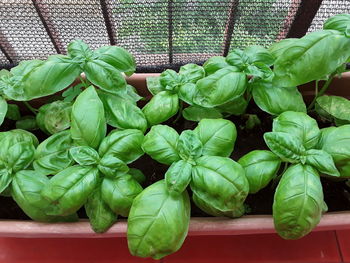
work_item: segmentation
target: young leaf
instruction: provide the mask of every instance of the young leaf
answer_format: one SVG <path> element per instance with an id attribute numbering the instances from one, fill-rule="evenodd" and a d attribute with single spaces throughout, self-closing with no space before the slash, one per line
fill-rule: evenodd
<path id="1" fill-rule="evenodd" d="M 103 139 L 99 148 L 99 154 L 102 159 L 106 154 L 111 154 L 126 163 L 130 163 L 134 161 L 144 154 L 143 150 L 141 148 L 142 143 L 144 139 L 144 135 L 140 130 L 132 129 L 128 129 L 126 130 L 114 130 L 108 134 L 108 136 Z"/>
<path id="2" fill-rule="evenodd" d="M 70 154 L 75 161 L 79 164 L 85 166 L 94 165 L 98 163 L 100 159 L 98 153 L 93 148 L 86 146 L 78 146 L 76 147 L 72 147 L 69 151 Z"/>
<path id="3" fill-rule="evenodd" d="M 161 86 L 165 88 L 165 90 L 172 92 L 177 92 L 182 83 L 183 78 L 173 70 L 169 69 L 167 69 L 160 74 L 159 81 L 161 85 Z"/>
<path id="4" fill-rule="evenodd" d="M 124 175 L 113 179 L 107 178 L 104 179 L 101 187 L 102 195 L 102 199 L 108 204 L 110 208 L 115 214 L 119 214 L 126 217 L 129 215 L 129 211 L 136 196 L 141 193 L 143 189 L 139 183 L 130 175 Z"/>
<path id="5" fill-rule="evenodd" d="M 180 86 L 180 88 L 178 92 L 178 95 L 180 99 L 190 105 L 194 104 L 194 101 L 197 95 L 198 91 L 196 84 L 192 83 L 188 82 L 190 83 L 186 83 Z"/>
<path id="6" fill-rule="evenodd" d="M 49 182 L 44 187 L 41 194 L 45 199 L 49 201 L 51 205 L 47 212 L 48 215 L 67 215 L 75 212 L 86 203 L 87 199 L 94 190 L 98 184 L 99 178 L 100 176 L 97 168 L 89 166 L 72 166 L 63 170 L 51 178 Z"/>
<path id="7" fill-rule="evenodd" d="M 105 115 L 103 105 L 96 92 L 94 87 L 91 86 L 88 88 L 78 96 L 72 108 L 71 123 L 71 129 L 70 129 L 72 138 L 78 145 L 85 146 L 89 146 L 96 149 L 99 145 L 102 139 L 105 137 L 107 128 L 106 125 Z"/>
<path id="8" fill-rule="evenodd" d="M 118 70 L 109 64 L 103 61 L 99 60 L 94 60 L 84 64 L 83 70 L 84 70 L 86 77 L 91 83 L 97 86 L 103 90 L 110 93 L 116 93 L 120 90 L 126 89 L 126 83 L 125 79 L 119 70 Z"/>
<path id="9" fill-rule="evenodd" d="M 69 88 L 62 93 L 62 95 L 64 98 L 64 102 L 72 102 L 82 91 L 82 87 L 84 87 L 84 84 L 82 83 L 80 83 L 74 86 Z"/>
<path id="10" fill-rule="evenodd" d="M 94 191 L 89 197 L 85 205 L 85 210 L 90 222 L 92 229 L 97 233 L 102 233 L 107 231 L 117 220 L 117 215 L 111 210 L 107 204 L 102 198 L 101 189 L 101 185 L 94 190 Z"/>
<path id="11" fill-rule="evenodd" d="M 253 194 L 256 193 L 268 185 L 269 182 L 274 178 L 280 167 L 281 162 L 280 158 L 276 155 L 269 151 L 263 150 L 254 150 L 245 155 L 238 160 L 238 163 L 244 168 L 246 177 L 247 177 L 249 184 L 249 193 Z"/>
<path id="12" fill-rule="evenodd" d="M 158 124 L 163 122 L 167 120 L 173 116 L 178 112 L 179 106 L 179 98 L 177 94 L 173 94 L 168 91 L 162 91 L 157 94 L 144 106 L 142 110 L 150 126 Z"/>
<path id="13" fill-rule="evenodd" d="M 183 117 L 187 120 L 199 122 L 201 120 L 205 118 L 212 119 L 222 118 L 223 117 L 219 110 L 218 110 L 214 108 L 206 108 L 199 106 L 191 106 L 187 107 L 182 111 Z"/>
<path id="14" fill-rule="evenodd" d="M 333 16 L 332 16 L 325 21 L 323 27 L 323 29 L 332 30 L 336 30 L 340 32 L 345 33 L 345 32 L 347 28 L 350 24 L 350 14 L 338 14 Z"/>
<path id="15" fill-rule="evenodd" d="M 260 62 L 268 66 L 271 66 L 274 62 L 275 59 L 274 58 L 270 52 L 262 46 L 254 45 L 253 45 L 246 47 L 244 50 L 245 55 L 249 58 L 249 63 L 252 64 L 256 62 Z"/>
<path id="16" fill-rule="evenodd" d="M 128 220 L 127 236 L 129 249 L 132 255 L 142 257 L 151 257 L 155 259 L 159 259 L 172 253 L 177 251 L 182 245 L 187 234 L 190 220 L 190 203 L 188 195 L 186 191 L 180 195 L 175 197 L 170 195 L 163 179 L 148 187 L 140 194 L 136 197 L 131 208 Z"/>
<path id="17" fill-rule="evenodd" d="M 3 97 L 0 96 L 0 126 L 3 123 L 4 119 L 7 114 L 8 109 L 8 105 L 6 101 Z"/>
<path id="18" fill-rule="evenodd" d="M 101 159 L 97 167 L 104 176 L 111 178 L 115 178 L 121 174 L 126 174 L 129 170 L 129 169 L 126 163 L 121 160 L 112 153 L 106 153 Z"/>
<path id="19" fill-rule="evenodd" d="M 197 96 L 194 101 L 198 105 L 206 107 L 214 107 L 223 104 L 240 96 L 245 92 L 247 81 L 246 74 L 239 72 L 234 72 L 234 70 L 229 67 L 217 71 L 213 74 L 200 80 L 196 84 L 197 88 L 200 96 Z"/>
<path id="20" fill-rule="evenodd" d="M 181 160 L 172 164 L 169 168 L 165 174 L 165 181 L 169 192 L 176 195 L 181 194 L 185 191 L 191 180 L 192 165 L 185 161 Z"/>
<path id="21" fill-rule="evenodd" d="M 219 56 L 215 56 L 210 58 L 204 63 L 203 67 L 205 71 L 207 76 L 208 76 L 223 68 L 231 66 L 231 65 L 227 63 L 225 57 Z"/>
<path id="22" fill-rule="evenodd" d="M 191 130 L 184 130 L 180 135 L 177 144 L 176 148 L 178 153 L 182 160 L 186 161 L 192 164 L 195 164 L 195 160 L 202 155 L 203 147 L 202 143 L 195 132 Z"/>
<path id="23" fill-rule="evenodd" d="M 105 62 L 109 64 L 120 71 L 125 73 L 128 76 L 130 76 L 135 72 L 136 68 L 136 63 L 134 57 L 125 49 L 120 47 L 114 46 L 104 46 L 97 49 L 93 52 L 98 58 L 100 60 Z"/>
<path id="24" fill-rule="evenodd" d="M 301 94 L 296 87 L 283 88 L 276 86 L 269 82 L 262 81 L 258 81 L 251 84 L 252 94 L 255 102 L 261 110 L 273 115 L 279 115 L 284 112 L 287 111 L 303 112 L 306 113 L 306 106 L 304 102 Z"/>
<path id="25" fill-rule="evenodd" d="M 314 119 L 310 117 L 306 114 L 301 112 L 293 112 L 289 111 L 281 114 L 276 118 L 274 119 L 273 124 L 273 132 L 285 132 L 297 137 L 302 140 L 302 144 L 306 149 L 310 149 L 314 148 L 317 144 L 320 137 L 320 130 L 317 123 Z"/>
<path id="26" fill-rule="evenodd" d="M 340 177 L 339 172 L 335 166 L 334 162 L 331 155 L 325 151 L 323 150 L 318 150 L 313 149 L 306 151 L 306 164 L 310 165 L 317 169 L 320 173 L 323 173 L 331 176 Z"/>
<path id="27" fill-rule="evenodd" d="M 160 77 L 155 77 L 151 76 L 153 77 L 147 77 L 146 80 L 148 90 L 150 91 L 153 96 L 154 96 L 162 91 L 165 91 L 165 87 L 162 86 L 160 82 Z"/>
<path id="28" fill-rule="evenodd" d="M 298 239 L 309 233 L 320 221 L 324 205 L 322 187 L 319 176 L 316 170 L 310 166 L 306 165 L 299 164 L 289 167 L 283 175 L 276 190 L 274 197 L 273 210 L 274 225 L 277 232 L 283 239 Z"/>
<path id="29" fill-rule="evenodd" d="M 12 183 L 11 188 L 12 197 L 23 211 L 32 219 L 36 221 L 49 222 L 70 222 L 77 221 L 78 217 L 75 213 L 67 216 L 54 216 L 46 214 L 50 207 L 50 203 L 41 196 L 40 193 L 45 186 L 50 181 L 47 177 L 35 171 L 29 170 L 23 170 L 15 173 Z"/>
<path id="30" fill-rule="evenodd" d="M 69 153 L 69 149 L 73 146 L 73 142 L 70 135 L 70 131 L 63 131 L 53 135 L 49 137 L 41 143 L 40 143 L 35 152 L 33 166 L 35 170 L 44 175 L 53 175 L 66 168 L 71 165 L 73 161 Z"/>
<path id="31" fill-rule="evenodd" d="M 235 66 L 242 70 L 250 63 L 250 60 L 247 54 L 243 51 L 237 48 L 236 48 L 229 52 L 229 53 L 226 58 L 226 62 L 233 66 Z"/>
<path id="32" fill-rule="evenodd" d="M 318 98 L 317 99 L 316 110 L 319 115 L 325 118 L 330 121 L 334 121 L 337 123 L 341 122 L 343 124 L 349 124 L 350 122 L 350 100 L 347 99 L 343 97 L 335 96 L 329 96 L 325 95 Z"/>
<path id="33" fill-rule="evenodd" d="M 143 132 L 145 132 L 147 128 L 147 121 L 141 109 L 137 107 L 134 103 L 129 100 L 113 94 L 109 94 L 104 92 L 99 92 L 99 97 L 103 103 L 106 115 L 107 123 L 113 127 L 123 129 L 139 129 Z"/>
<path id="34" fill-rule="evenodd" d="M 202 154 L 205 155 L 219 156 L 228 157 L 232 153 L 236 139 L 237 135 L 236 127 L 231 121 L 223 119 L 202 119 L 194 130 L 194 132 L 203 144 L 203 150 Z"/>
<path id="35" fill-rule="evenodd" d="M 293 163 L 304 162 L 305 149 L 303 146 L 301 140 L 297 136 L 290 134 L 282 132 L 268 132 L 264 134 L 264 138 L 265 142 L 272 152 L 279 156 L 283 161 Z"/>
<path id="36" fill-rule="evenodd" d="M 6 169 L 2 163 L 0 171 L 0 194 L 5 191 L 6 188 L 10 185 L 12 181 L 13 175 L 7 168 Z"/>
<path id="37" fill-rule="evenodd" d="M 84 60 L 92 57 L 92 51 L 86 43 L 79 39 L 78 39 L 69 43 L 67 47 L 68 54 L 73 57 L 76 57 L 84 59 Z"/>
<path id="38" fill-rule="evenodd" d="M 202 78 L 205 77 L 205 72 L 204 68 L 198 65 L 190 63 L 180 67 L 179 74 L 180 75 L 185 77 L 185 81 L 187 82 L 188 81 L 192 83 L 195 83 Z"/>
<path id="39" fill-rule="evenodd" d="M 179 137 L 179 136 L 175 129 L 165 125 L 157 125 L 152 127 L 145 137 L 142 146 L 143 151 L 151 156 L 155 160 L 161 163 L 165 164 L 170 165 L 174 162 L 180 160 L 179 154 L 176 147 Z"/>
<path id="40" fill-rule="evenodd" d="M 197 159 L 197 165 L 192 168 L 192 179 L 190 185 L 196 199 L 193 199 L 199 208 L 208 213 L 215 216 L 224 216 L 238 209 L 242 205 L 248 194 L 249 190 L 249 184 L 245 174 L 245 172 L 241 165 L 234 161 L 226 157 L 208 156 L 204 156 Z M 201 201 L 199 204 L 196 201 L 198 197 Z M 217 213 L 212 213 L 213 211 L 217 211 Z"/>

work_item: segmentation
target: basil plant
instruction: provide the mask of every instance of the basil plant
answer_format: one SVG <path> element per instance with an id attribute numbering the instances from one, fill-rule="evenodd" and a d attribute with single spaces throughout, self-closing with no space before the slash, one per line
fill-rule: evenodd
<path id="1" fill-rule="evenodd" d="M 264 138 L 267 145 L 271 151 L 260 150 L 252 151 L 241 158 L 239 162 L 245 169 L 251 191 L 251 193 L 255 193 L 267 185 L 272 179 L 280 179 L 274 196 L 273 211 L 274 222 L 276 230 L 280 236 L 286 239 L 297 239 L 307 234 L 319 223 L 322 213 L 328 210 L 323 198 L 323 191 L 319 176 L 336 177 L 341 176 L 336 166 L 331 153 L 326 147 L 320 146 L 320 141 L 323 141 L 322 131 L 319 128 L 316 121 L 304 113 L 287 111 L 283 113 L 273 120 L 273 127 L 272 132 L 268 132 L 264 134 Z M 281 177 L 276 178 L 276 175 L 282 162 L 286 165 Z"/>
<path id="2" fill-rule="evenodd" d="M 63 216 L 76 212 L 80 207 L 84 206 L 93 229 L 97 232 L 105 232 L 116 220 L 118 215 L 128 216 L 129 211 L 134 197 L 142 191 L 141 184 L 133 177 L 134 172 L 129 172 L 128 164 L 139 158 L 143 153 L 141 146 L 144 136 L 141 130 L 135 129 L 114 130 L 106 137 L 107 125 L 104 110 L 104 106 L 94 87 L 89 87 L 79 95 L 72 106 L 71 115 L 71 127 L 69 131 L 63 131 L 53 135 L 39 145 L 35 155 L 34 168 L 45 173 L 54 175 L 41 191 L 41 196 L 51 204 L 47 214 L 57 216 Z"/>
<path id="3" fill-rule="evenodd" d="M 202 119 L 194 130 L 185 130 L 180 135 L 171 127 L 164 125 L 157 125 L 152 127 L 145 137 L 142 146 L 143 150 L 155 160 L 159 162 L 170 166 L 165 175 L 165 179 L 158 182 L 148 187 L 134 199 L 129 215 L 127 236 L 129 248 L 132 254 L 142 257 L 151 257 L 158 259 L 178 250 L 181 246 L 187 234 L 190 217 L 190 205 L 189 198 L 186 188 L 190 185 L 193 200 L 198 207 L 210 215 L 218 216 L 239 217 L 244 213 L 243 203 L 249 192 L 249 185 L 244 170 L 240 164 L 228 158 L 233 150 L 237 134 L 235 126 L 232 122 L 222 119 Z"/>

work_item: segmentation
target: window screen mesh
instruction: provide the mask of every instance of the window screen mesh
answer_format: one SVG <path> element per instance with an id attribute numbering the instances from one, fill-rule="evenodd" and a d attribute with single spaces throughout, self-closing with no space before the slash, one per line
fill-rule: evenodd
<path id="1" fill-rule="evenodd" d="M 297 28 L 303 34 L 309 31 L 320 29 L 325 19 L 334 14 L 350 12 L 350 0 L 329 0 L 325 1 L 317 0 L 0 0 L 0 48 L 0 63 L 1 67 L 14 65 L 23 60 L 36 58 L 43 59 L 51 54 L 65 53 L 67 44 L 72 40 L 78 38 L 87 42 L 93 49 L 105 45 L 116 44 L 129 50 L 136 58 L 138 65 L 138 71 L 158 71 L 171 66 L 175 67 L 190 62 L 201 63 L 209 57 L 216 55 L 224 55 L 232 48 L 243 48 L 249 45 L 256 44 L 268 46 L 275 41 L 284 38 Z M 308 18 L 310 22 L 306 23 L 302 16 L 307 16 L 308 12 L 316 15 Z M 302 10 L 303 6 L 307 6 L 311 10 L 306 9 Z"/>

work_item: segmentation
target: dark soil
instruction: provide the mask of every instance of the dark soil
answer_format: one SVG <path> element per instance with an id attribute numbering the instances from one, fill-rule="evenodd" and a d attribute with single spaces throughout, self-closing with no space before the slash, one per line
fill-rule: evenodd
<path id="1" fill-rule="evenodd" d="M 263 139 L 263 133 L 271 131 L 272 125 L 272 117 L 262 111 L 253 104 L 248 108 L 247 113 L 251 114 L 255 114 L 259 117 L 261 124 L 249 130 L 245 128 L 245 124 L 249 115 L 238 116 L 230 116 L 228 119 L 234 122 L 237 128 L 237 140 L 231 158 L 237 161 L 242 156 L 252 150 L 261 149 L 267 149 Z M 325 201 L 328 206 L 328 211 L 341 211 L 350 210 L 350 187 L 346 186 L 345 181 L 333 181 L 327 178 L 321 178 Z M 249 195 L 246 200 L 247 214 L 272 214 L 273 197 L 275 188 L 272 182 L 268 186 L 257 193 Z M 168 166 L 160 164 L 153 160 L 148 155 L 144 155 L 129 166 L 142 170 L 147 179 L 143 186 L 145 187 L 163 178 Z M 0 219 L 29 219 L 11 198 L 0 196 Z M 197 123 L 188 121 L 181 118 L 175 123 L 173 123 L 175 117 L 164 123 L 175 128 L 179 133 L 183 130 L 196 128 Z M 199 209 L 192 203 L 192 216 L 202 217 L 207 215 Z M 6 120 L 3 126 L 2 124 L 1 130 L 14 129 L 14 122 Z M 41 132 L 35 131 L 33 132 L 41 141 L 47 136 Z M 87 218 L 84 209 L 80 209 L 78 213 L 81 218 Z M 323 128 L 331 124 L 319 121 L 319 126 Z M 318 116 L 310 114 L 315 118 Z"/>

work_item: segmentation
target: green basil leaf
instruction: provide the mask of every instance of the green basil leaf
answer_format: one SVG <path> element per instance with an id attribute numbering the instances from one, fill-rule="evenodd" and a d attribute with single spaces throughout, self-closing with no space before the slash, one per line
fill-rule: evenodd
<path id="1" fill-rule="evenodd" d="M 260 81 L 251 83 L 252 94 L 255 102 L 261 110 L 273 115 L 278 115 L 286 111 L 302 112 L 306 113 L 306 106 L 304 102 L 301 94 L 296 87 L 284 88 L 276 86 L 269 82 Z"/>
<path id="2" fill-rule="evenodd" d="M 292 112 L 288 111 L 281 114 L 276 118 L 274 119 L 273 124 L 273 132 L 283 132 L 288 133 L 297 137 L 302 140 L 302 144 L 306 149 L 310 149 L 314 148 L 317 144 L 320 137 L 320 130 L 317 123 L 314 119 L 310 117 L 306 114 L 301 112 Z"/>
<path id="3" fill-rule="evenodd" d="M 84 84 L 82 83 L 80 83 L 67 89 L 62 93 L 62 97 L 64 97 L 63 101 L 66 102 L 72 102 L 82 91 L 83 86 L 84 88 Z"/>
<path id="4" fill-rule="evenodd" d="M 99 60 L 103 61 L 109 64 L 120 71 L 123 72 L 128 76 L 130 76 L 135 72 L 136 68 L 136 63 L 134 57 L 125 49 L 120 47 L 114 46 L 104 46 L 94 51 L 95 55 L 97 56 Z"/>
<path id="5" fill-rule="evenodd" d="M 244 73 L 250 76 L 255 77 L 269 81 L 273 80 L 274 74 L 270 67 L 261 62 L 254 62 L 253 64 L 249 65 L 244 69 Z"/>
<path id="6" fill-rule="evenodd" d="M 140 194 L 136 197 L 131 208 L 128 220 L 127 236 L 129 249 L 132 255 L 142 257 L 151 257 L 155 259 L 159 259 L 179 250 L 185 240 L 188 230 L 190 218 L 190 203 L 188 195 L 186 191 L 175 197 L 170 194 L 163 179 L 148 187 Z"/>
<path id="7" fill-rule="evenodd" d="M 1 144 L 0 151 L 0 157 L 1 159 L 5 159 L 7 152 L 8 148 L 20 142 L 28 142 L 32 143 L 35 148 L 39 143 L 39 142 L 35 135 L 27 131 L 19 129 L 15 129 L 5 132 L 0 132 L 0 140 Z"/>
<path id="8" fill-rule="evenodd" d="M 198 65 L 194 64 L 187 64 L 185 65 L 180 67 L 179 74 L 179 75 L 183 75 L 185 77 L 185 81 L 187 82 L 196 83 L 196 82 L 204 77 L 205 77 L 205 72 L 204 68 Z"/>
<path id="9" fill-rule="evenodd" d="M 72 138 L 78 145 L 85 146 L 89 146 L 93 148 L 97 148 L 102 140 L 106 134 L 106 121 L 104 115 L 104 111 L 103 104 L 99 98 L 96 92 L 94 87 L 90 86 L 78 96 L 72 108 L 71 125 L 71 134 Z"/>
<path id="10" fill-rule="evenodd" d="M 343 33 L 347 30 L 346 29 L 350 24 L 350 14 L 338 14 L 329 18 L 324 22 L 323 29 L 331 30 L 335 30 L 339 31 Z"/>
<path id="11" fill-rule="evenodd" d="M 165 181 L 168 189 L 170 193 L 172 193 L 176 195 L 181 194 L 185 191 L 191 180 L 192 165 L 184 160 L 180 160 L 172 164 L 169 168 L 165 174 Z"/>
<path id="12" fill-rule="evenodd" d="M 143 133 L 139 130 L 133 129 L 129 129 L 125 130 L 113 130 L 108 136 L 103 139 L 99 148 L 99 154 L 102 159 L 106 154 L 111 154 L 128 164 L 134 161 L 144 154 L 143 150 L 141 148 L 142 142 L 143 144 L 144 137 Z"/>
<path id="13" fill-rule="evenodd" d="M 5 167 L 1 167 L 0 172 L 0 193 L 3 193 L 8 187 L 11 184 L 13 177 L 12 173 L 6 168 Z"/>
<path id="14" fill-rule="evenodd" d="M 216 107 L 220 112 L 226 113 L 234 115 L 240 115 L 244 114 L 248 105 L 248 101 L 243 97 L 245 96 L 241 96 L 236 98 L 235 99 L 224 104 Z"/>
<path id="15" fill-rule="evenodd" d="M 71 165 L 73 161 L 69 154 L 69 150 L 72 146 L 73 142 L 70 135 L 70 131 L 63 131 L 53 135 L 49 137 L 41 143 L 40 143 L 35 152 L 33 166 L 35 170 L 44 175 L 51 175 L 55 174 Z"/>
<path id="16" fill-rule="evenodd" d="M 180 86 L 183 82 L 183 77 L 178 74 L 173 70 L 169 69 L 167 69 L 160 74 L 159 81 L 161 85 L 161 86 L 165 88 L 165 90 L 173 92 L 177 92 Z"/>
<path id="17" fill-rule="evenodd" d="M 23 170 L 16 173 L 13 179 L 11 192 L 13 198 L 22 210 L 32 219 L 37 221 L 48 222 L 70 222 L 77 221 L 78 217 L 75 213 L 67 216 L 57 216 L 47 215 L 46 212 L 50 207 L 50 203 L 41 196 L 40 193 L 50 180 L 47 177 L 35 171 L 29 170 Z"/>
<path id="18" fill-rule="evenodd" d="M 165 91 L 165 87 L 162 86 L 160 82 L 160 77 L 156 77 L 150 76 L 152 77 L 147 77 L 146 80 L 148 90 L 150 91 L 153 96 L 154 96 L 162 91 Z"/>
<path id="19" fill-rule="evenodd" d="M 215 56 L 210 58 L 204 63 L 203 67 L 205 71 L 207 76 L 208 76 L 223 68 L 231 66 L 231 65 L 226 62 L 226 58 L 221 56 Z"/>
<path id="20" fill-rule="evenodd" d="M 7 165 L 10 168 L 15 172 L 22 170 L 26 168 L 31 164 L 34 159 L 35 148 L 32 143 L 27 141 L 23 141 L 23 142 L 16 143 L 16 144 L 8 148 L 6 155 L 7 156 L 3 160 Z"/>
<path id="21" fill-rule="evenodd" d="M 214 216 L 226 216 L 241 207 L 249 192 L 249 184 L 245 174 L 245 172 L 241 165 L 234 161 L 226 157 L 208 156 L 204 156 L 197 159 L 197 165 L 192 168 L 192 179 L 190 185 L 195 197 L 194 201 L 197 206 L 205 212 Z M 198 197 L 201 201 L 200 203 L 196 203 Z M 216 214 L 212 212 L 216 210 Z"/>
<path id="22" fill-rule="evenodd" d="M 12 76 L 12 75 L 9 70 L 5 69 L 1 69 L 0 72 L 0 78 L 4 76 Z"/>
<path id="23" fill-rule="evenodd" d="M 246 47 L 244 50 L 245 55 L 249 58 L 249 63 L 251 64 L 255 62 L 261 62 L 268 66 L 271 66 L 274 62 L 275 59 L 274 58 L 270 52 L 270 51 L 266 49 L 262 46 L 254 45 L 253 45 Z"/>
<path id="24" fill-rule="evenodd" d="M 310 165 L 317 169 L 320 173 L 326 174 L 332 176 L 338 177 L 340 176 L 339 172 L 335 166 L 334 162 L 331 155 L 325 151 L 321 150 L 312 149 L 307 151 L 306 152 L 306 164 Z"/>
<path id="25" fill-rule="evenodd" d="M 281 165 L 281 161 L 279 157 L 273 153 L 269 151 L 263 150 L 254 150 L 245 155 L 238 160 L 238 163 L 244 168 L 246 176 L 248 180 L 249 184 L 249 193 L 253 194 L 256 193 L 268 185 L 271 180 L 275 177 Z"/>
<path id="26" fill-rule="evenodd" d="M 95 60 L 88 62 L 84 65 L 83 69 L 85 73 L 87 79 L 93 84 L 106 91 L 111 93 L 115 93 L 121 90 L 126 88 L 126 83 L 125 79 L 121 73 L 117 69 L 105 62 L 100 60 Z"/>
<path id="27" fill-rule="evenodd" d="M 269 48 L 270 53 L 277 59 L 278 58 L 283 55 L 283 52 L 288 48 L 293 45 L 295 45 L 296 41 L 300 38 L 286 38 L 272 44 Z"/>
<path id="28" fill-rule="evenodd" d="M 121 174 L 128 173 L 129 169 L 126 163 L 121 160 L 112 153 L 106 153 L 101 159 L 98 165 L 99 166 L 97 166 L 101 173 L 110 178 L 114 178 Z"/>
<path id="29" fill-rule="evenodd" d="M 64 89 L 74 82 L 75 79 L 79 76 L 81 72 L 80 68 L 78 64 L 72 61 L 71 57 L 60 55 L 55 55 L 49 57 L 46 61 L 39 66 L 35 68 L 28 74 L 23 78 L 22 83 L 22 88 L 23 94 L 19 97 L 15 96 L 11 96 L 11 94 L 5 93 L 8 97 L 15 100 L 26 101 L 45 96 L 53 94 Z"/>
<path id="30" fill-rule="evenodd" d="M 310 166 L 298 164 L 288 168 L 282 177 L 277 188 L 274 196 L 273 211 L 274 224 L 277 232 L 283 239 L 298 239 L 309 233 L 320 221 L 324 205 L 322 187 L 319 176 L 316 170 Z"/>
<path id="31" fill-rule="evenodd" d="M 221 118 L 223 117 L 219 110 L 218 110 L 214 108 L 206 108 L 199 106 L 191 106 L 187 107 L 182 111 L 183 117 L 187 120 L 200 122 L 199 121 L 205 118 L 214 119 Z"/>
<path id="32" fill-rule="evenodd" d="M 86 203 L 87 199 L 96 187 L 99 180 L 99 174 L 98 169 L 90 166 L 73 166 L 65 169 L 53 176 L 43 189 L 41 194 L 45 199 L 49 201 L 51 205 L 49 210 L 47 212 L 48 215 L 67 215 L 75 212 Z"/>
<path id="33" fill-rule="evenodd" d="M 288 133 L 282 132 L 268 132 L 264 134 L 264 138 L 265 142 L 272 152 L 279 156 L 283 161 L 292 163 L 296 163 L 300 162 L 305 163 L 305 149 L 303 145 L 301 140 L 296 136 Z"/>
<path id="34" fill-rule="evenodd" d="M 203 150 L 202 154 L 205 155 L 219 156 L 228 157 L 232 153 L 236 139 L 237 135 L 236 127 L 231 121 L 223 119 L 202 119 L 194 130 L 194 132 L 203 144 Z"/>
<path id="35" fill-rule="evenodd" d="M 152 157 L 151 158 L 161 163 L 169 165 L 176 161 L 180 160 L 179 154 L 176 147 L 178 142 L 179 136 L 175 129 L 165 125 L 157 125 L 152 127 L 145 137 L 142 146 L 143 151 Z"/>
<path id="36" fill-rule="evenodd" d="M 119 214 L 126 217 L 129 215 L 129 211 L 136 196 L 141 193 L 143 189 L 139 183 L 130 175 L 124 175 L 117 178 L 112 179 L 106 178 L 103 180 L 102 187 L 102 199 L 108 204 L 110 208 L 115 214 Z"/>
<path id="37" fill-rule="evenodd" d="M 79 39 L 72 41 L 68 44 L 67 49 L 69 55 L 73 57 L 76 57 L 84 59 L 91 58 L 91 57 L 93 53 L 89 46 L 81 40 Z"/>
<path id="38" fill-rule="evenodd" d="M 350 40 L 339 32 L 331 30 L 324 30 L 312 32 L 306 35 L 299 40 L 295 40 L 293 44 L 284 49 L 283 54 L 278 57 L 274 65 L 274 69 L 275 75 L 274 82 L 277 86 L 286 87 L 291 87 L 300 85 L 311 81 L 320 79 L 334 72 L 342 64 L 349 58 Z M 324 55 L 319 56 L 320 52 Z"/>
<path id="39" fill-rule="evenodd" d="M 197 88 L 195 84 L 188 82 L 190 83 L 186 83 L 180 86 L 178 93 L 179 98 L 183 101 L 190 105 L 194 104 L 195 97 L 197 96 L 198 92 Z"/>
<path id="40" fill-rule="evenodd" d="M 325 95 L 318 98 L 317 97 L 316 103 L 317 101 L 316 107 L 315 107 L 318 114 L 326 119 L 330 121 L 340 121 L 344 123 L 345 124 L 349 124 L 350 122 L 350 100 L 347 99 L 343 97 L 335 96 L 329 96 Z"/>
<path id="41" fill-rule="evenodd" d="M 239 68 L 241 70 L 245 68 L 250 62 L 250 60 L 247 54 L 243 51 L 235 48 L 230 51 L 226 58 L 226 62 L 233 66 L 235 66 Z"/>
<path id="42" fill-rule="evenodd" d="M 173 116 L 178 112 L 179 106 L 179 98 L 177 94 L 173 94 L 168 91 L 162 91 L 157 94 L 144 106 L 142 110 L 150 126 L 158 124 L 163 122 L 167 120 Z"/>
<path id="43" fill-rule="evenodd" d="M 126 89 L 126 98 L 128 98 L 128 99 L 136 104 L 138 101 L 143 99 L 143 97 L 138 94 L 136 88 L 131 85 L 127 84 Z"/>
<path id="44" fill-rule="evenodd" d="M 6 101 L 3 97 L 0 96 L 0 126 L 3 123 L 4 119 L 7 114 L 8 109 L 8 105 Z"/>
<path id="45" fill-rule="evenodd" d="M 48 133 L 52 134 L 68 129 L 70 126 L 70 120 L 72 108 L 72 104 L 69 102 L 60 101 L 60 100 L 45 105 L 39 108 L 39 112 L 36 116 L 37 123 L 41 130 Z"/>
<path id="46" fill-rule="evenodd" d="M 140 184 L 144 183 L 146 180 L 146 178 L 142 171 L 138 169 L 134 168 L 130 168 L 128 174 L 129 174 Z"/>
<path id="47" fill-rule="evenodd" d="M 345 178 L 350 178 L 350 125 L 345 125 L 336 128 L 332 127 L 326 128 L 321 130 L 322 134 L 318 147 L 323 150 L 330 154 L 332 157 L 336 167 L 340 173 L 340 177 Z"/>
<path id="48" fill-rule="evenodd" d="M 180 135 L 176 147 L 179 154 L 180 158 L 192 164 L 195 164 L 195 159 L 196 159 L 202 155 L 203 147 L 202 143 L 201 142 L 193 130 L 184 130 Z"/>
<path id="49" fill-rule="evenodd" d="M 240 96 L 245 92 L 247 83 L 247 79 L 245 74 L 240 72 L 235 72 L 229 67 L 217 71 L 213 74 L 200 80 L 196 84 L 197 88 L 200 96 L 195 97 L 195 103 L 201 106 L 208 107 L 212 107 L 216 106 L 221 105 Z"/>
<path id="50" fill-rule="evenodd" d="M 117 215 L 111 210 L 106 202 L 102 199 L 101 186 L 98 186 L 89 197 L 84 207 L 92 228 L 96 233 L 102 233 L 107 231 L 117 220 Z"/>
<path id="51" fill-rule="evenodd" d="M 39 128 L 37 124 L 36 118 L 33 116 L 29 115 L 21 117 L 19 120 L 16 121 L 16 129 L 21 129 L 31 131 L 38 130 Z"/>
<path id="52" fill-rule="evenodd" d="M 93 148 L 86 146 L 76 146 L 78 147 L 74 147 L 70 148 L 69 152 L 71 156 L 78 164 L 88 166 L 97 164 L 99 161 L 100 160 L 99 155 Z"/>
<path id="53" fill-rule="evenodd" d="M 8 107 L 5 118 L 12 120 L 18 120 L 22 117 L 21 116 L 18 105 L 14 104 L 7 104 Z"/>
<path id="54" fill-rule="evenodd" d="M 134 103 L 129 100 L 116 95 L 109 94 L 104 92 L 99 92 L 99 96 L 104 106 L 106 117 L 107 123 L 113 127 L 123 129 L 140 129 L 143 133 L 147 128 L 147 121 L 141 109 L 137 107 Z"/>

